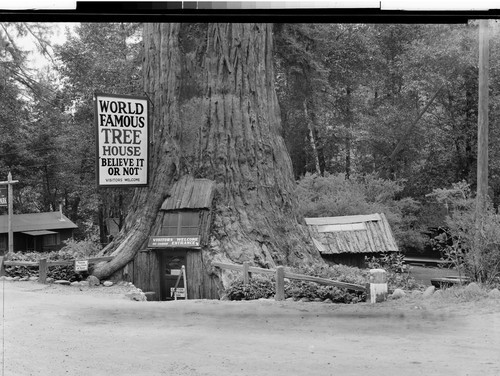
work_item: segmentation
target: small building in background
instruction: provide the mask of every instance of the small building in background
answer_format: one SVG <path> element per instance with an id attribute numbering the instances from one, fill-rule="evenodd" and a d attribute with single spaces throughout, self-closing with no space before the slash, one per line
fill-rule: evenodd
<path id="1" fill-rule="evenodd" d="M 205 259 L 208 248 L 215 190 L 215 182 L 208 179 L 196 179 L 186 174 L 173 184 L 167 197 L 163 203 L 150 239 L 146 249 L 138 252 L 134 259 L 130 262 L 114 276 L 116 279 L 130 281 L 137 287 L 149 294 L 148 300 L 171 300 L 175 298 L 202 299 L 218 299 L 220 287 L 218 277 L 211 273 Z"/>
<path id="2" fill-rule="evenodd" d="M 361 215 L 332 217 L 304 218 L 311 237 L 314 244 L 326 262 L 334 264 L 341 264 L 359 267 L 366 267 L 365 257 L 378 256 L 383 253 L 398 252 L 399 250 L 388 222 L 384 214 Z"/>
<path id="3" fill-rule="evenodd" d="M 73 237 L 73 230 L 78 227 L 60 211 L 55 212 L 34 213 L 26 214 L 15 214 L 12 216 L 13 246 L 15 252 L 45 252 L 58 250 L 64 246 L 64 241 Z M 2 215 L 0 218 L 0 254 L 5 254 L 8 249 L 8 215 Z"/>

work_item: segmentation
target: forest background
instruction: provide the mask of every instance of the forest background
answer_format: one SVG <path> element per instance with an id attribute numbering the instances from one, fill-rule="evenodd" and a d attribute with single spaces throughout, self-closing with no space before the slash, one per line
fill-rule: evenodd
<path id="1" fill-rule="evenodd" d="M 284 139 L 292 160 L 301 214 L 305 216 L 332 216 L 383 212 L 387 215 L 402 250 L 422 250 L 428 242 L 428 232 L 445 224 L 445 218 L 452 208 L 439 198 L 440 189 L 458 187 L 475 190 L 476 179 L 478 84 L 478 23 L 465 24 L 274 24 L 275 80 L 281 112 Z M 143 96 L 142 67 L 143 55 L 141 25 L 137 23 L 81 23 L 67 30 L 64 44 L 53 44 L 53 25 L 41 23 L 0 23 L 0 176 L 6 177 L 9 170 L 18 182 L 14 191 L 14 209 L 17 214 L 57 210 L 61 204 L 66 215 L 78 224 L 77 238 L 104 244 L 110 241 L 105 219 L 114 218 L 119 228 L 123 225 L 133 188 L 97 188 L 95 176 L 95 140 L 93 95 L 97 92 Z M 496 208 L 500 200 L 500 149 L 495 147 L 500 137 L 498 126 L 500 85 L 499 26 L 490 20 L 490 107 L 489 194 Z M 181 110 L 183 121 L 181 144 L 187 158 L 194 153 L 192 140 L 197 129 L 197 102 L 187 101 Z M 29 66 L 29 54 L 20 43 L 21 38 L 31 38 L 50 63 L 41 70 Z"/>

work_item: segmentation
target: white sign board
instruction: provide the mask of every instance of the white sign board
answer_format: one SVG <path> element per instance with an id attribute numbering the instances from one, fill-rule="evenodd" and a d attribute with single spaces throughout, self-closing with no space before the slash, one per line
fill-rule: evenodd
<path id="1" fill-rule="evenodd" d="M 0 187 L 0 206 L 4 206 L 7 207 L 8 205 L 8 191 L 7 187 Z"/>
<path id="2" fill-rule="evenodd" d="M 75 272 L 79 272 L 88 271 L 88 260 L 75 260 Z"/>
<path id="3" fill-rule="evenodd" d="M 149 108 L 147 98 L 139 97 L 101 94 L 95 93 L 95 112 L 97 156 L 97 186 L 115 187 L 120 186 L 144 186 L 148 185 L 149 125 L 148 112 Z"/>
<path id="4" fill-rule="evenodd" d="M 171 288 L 171 297 L 174 297 L 174 290 L 175 290 L 175 297 L 180 298 L 185 298 L 186 296 L 185 292 L 185 288 L 179 288 L 179 286 L 176 290 L 174 289 L 176 288 Z"/>
<path id="5" fill-rule="evenodd" d="M 179 248 L 184 247 L 188 248 L 199 247 L 200 245 L 200 236 L 151 236 L 149 238 L 148 247 L 153 248 Z"/>

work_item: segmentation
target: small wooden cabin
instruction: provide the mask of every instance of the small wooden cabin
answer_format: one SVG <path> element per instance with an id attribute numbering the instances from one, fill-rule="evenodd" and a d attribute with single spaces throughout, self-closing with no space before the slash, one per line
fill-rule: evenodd
<path id="1" fill-rule="evenodd" d="M 52 212 L 21 214 L 14 214 L 12 217 L 13 247 L 15 252 L 34 252 L 32 251 L 41 252 L 58 250 L 64 246 L 64 241 L 73 237 L 73 230 L 78 227 L 60 211 L 56 212 Z M 2 215 L 0 218 L 0 254 L 5 254 L 8 249 L 8 215 Z"/>
<path id="2" fill-rule="evenodd" d="M 212 215 L 212 209 L 215 190 L 215 182 L 207 179 L 195 179 L 190 176 L 184 176 L 173 185 L 167 198 L 162 205 L 156 227 L 152 232 L 147 249 L 139 252 L 135 257 L 122 271 L 121 279 L 130 281 L 144 292 L 148 292 L 152 295 L 147 299 L 156 300 L 172 300 L 175 286 L 179 279 L 176 291 L 177 298 L 184 298 L 187 293 L 187 299 L 218 299 L 221 286 L 217 276 L 210 273 L 204 260 L 204 256 L 208 250 L 209 237 Z M 187 289 L 184 283 L 182 265 L 184 265 Z"/>
<path id="3" fill-rule="evenodd" d="M 371 257 L 390 252 L 397 252 L 398 248 L 391 229 L 385 216 L 382 212 L 381 214 L 347 216 L 335 217 L 305 218 L 309 232 L 314 244 L 326 262 L 336 264 L 341 264 L 360 267 L 366 267 L 365 260 L 365 256 Z"/>

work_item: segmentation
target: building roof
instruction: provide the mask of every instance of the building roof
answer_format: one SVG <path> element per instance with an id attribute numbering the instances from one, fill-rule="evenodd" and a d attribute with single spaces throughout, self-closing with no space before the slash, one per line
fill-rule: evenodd
<path id="1" fill-rule="evenodd" d="M 313 242 L 318 250 L 322 254 L 363 253 L 378 253 L 399 251 L 391 229 L 384 214 L 381 214 L 361 215 L 337 217 L 305 218 Z"/>
<path id="2" fill-rule="evenodd" d="M 14 214 L 12 217 L 12 228 L 13 232 L 25 232 L 45 230 L 44 231 L 50 230 L 71 229 L 79 227 L 60 212 L 56 212 L 33 213 L 27 214 Z M 2 215 L 0 218 L 0 233 L 8 233 L 8 215 Z"/>
<path id="3" fill-rule="evenodd" d="M 175 182 L 171 189 L 167 198 L 163 203 L 161 209 L 166 210 L 193 209 L 211 208 L 215 190 L 215 182 L 208 179 L 195 179 L 189 175 L 185 175 Z"/>

